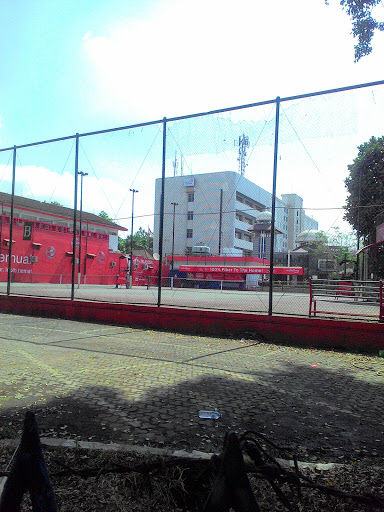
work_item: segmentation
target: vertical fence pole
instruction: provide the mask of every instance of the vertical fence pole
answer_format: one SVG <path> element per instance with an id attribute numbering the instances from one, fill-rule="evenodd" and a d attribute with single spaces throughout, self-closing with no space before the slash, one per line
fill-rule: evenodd
<path id="1" fill-rule="evenodd" d="M 74 194 L 74 201 L 73 224 L 73 236 L 72 247 L 73 251 L 72 256 L 72 267 L 71 290 L 71 300 L 74 300 L 75 290 L 75 280 L 76 258 L 76 235 L 77 215 L 77 211 L 78 179 L 78 171 L 79 149 L 79 135 L 77 132 L 76 136 L 75 157 L 75 171 Z"/>
<path id="2" fill-rule="evenodd" d="M 13 231 L 14 209 L 15 182 L 16 170 L 16 146 L 14 146 L 13 153 L 12 183 L 11 205 L 10 220 L 9 245 L 8 258 L 8 265 L 7 288 L 7 295 L 10 295 L 11 280 L 12 274 L 12 254 L 13 242 L 12 244 L 13 236 Z"/>
<path id="3" fill-rule="evenodd" d="M 163 258 L 163 243 L 164 221 L 165 183 L 165 171 L 166 149 L 166 119 L 164 116 L 163 121 L 163 141 L 162 164 L 162 176 L 161 187 L 160 210 L 159 239 L 159 262 L 158 285 L 158 297 L 157 306 L 160 307 L 161 305 L 162 276 Z"/>
<path id="4" fill-rule="evenodd" d="M 274 252 L 275 230 L 275 222 L 276 200 L 276 190 L 277 170 L 278 148 L 279 127 L 280 105 L 280 97 L 276 98 L 275 130 L 274 153 L 273 178 L 272 199 L 272 211 L 270 241 L 270 264 L 269 277 L 270 275 L 269 283 L 270 281 L 269 290 L 269 304 L 268 315 L 272 315 L 273 293 L 273 282 L 274 260 Z"/>
<path id="5" fill-rule="evenodd" d="M 218 256 L 222 255 L 221 254 L 222 234 L 222 224 L 223 196 L 223 189 L 220 189 L 220 204 L 219 223 L 219 233 L 218 252 Z"/>

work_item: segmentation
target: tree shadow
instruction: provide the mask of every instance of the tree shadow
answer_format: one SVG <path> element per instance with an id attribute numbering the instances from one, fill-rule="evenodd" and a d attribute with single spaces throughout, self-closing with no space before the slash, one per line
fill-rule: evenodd
<path id="1" fill-rule="evenodd" d="M 301 459 L 345 460 L 384 456 L 384 435 L 383 383 L 362 381 L 350 371 L 324 369 L 307 365 L 281 363 L 269 373 L 257 369 L 251 371 L 218 376 L 205 376 L 183 382 L 176 385 L 153 388 L 146 392 L 141 399 L 128 400 L 122 392 L 106 387 L 81 387 L 66 396 L 50 400 L 43 404 L 5 408 L 0 412 L 0 437 L 17 437 L 26 408 L 36 413 L 41 436 L 144 445 L 190 450 L 195 449 L 208 452 L 221 450 L 225 433 L 231 431 L 239 432 L 254 430 L 262 433 L 281 446 L 288 447 L 299 455 Z M 223 416 L 217 420 L 199 419 L 199 409 L 218 410 Z"/>

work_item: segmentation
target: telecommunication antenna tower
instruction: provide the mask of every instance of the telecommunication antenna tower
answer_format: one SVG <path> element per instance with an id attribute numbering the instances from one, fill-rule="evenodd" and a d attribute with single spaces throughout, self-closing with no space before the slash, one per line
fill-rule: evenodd
<path id="1" fill-rule="evenodd" d="M 238 153 L 238 157 L 237 159 L 239 163 L 239 172 L 243 177 L 245 173 L 245 169 L 248 164 L 246 162 L 246 158 L 247 154 L 246 150 L 249 146 L 249 137 L 244 135 L 240 136 L 239 137 L 238 143 L 235 139 L 234 144 L 239 147 Z"/>
<path id="2" fill-rule="evenodd" d="M 175 157 L 173 162 L 174 176 L 174 177 L 178 175 L 178 167 L 177 152 L 175 152 Z"/>

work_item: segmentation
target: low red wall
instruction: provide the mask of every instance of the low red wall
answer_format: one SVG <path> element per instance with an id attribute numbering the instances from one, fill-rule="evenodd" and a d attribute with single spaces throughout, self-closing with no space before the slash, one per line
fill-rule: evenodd
<path id="1" fill-rule="evenodd" d="M 143 306 L 54 299 L 0 295 L 0 312 L 25 315 L 68 319 L 169 330 L 207 335 L 242 337 L 249 339 L 257 339 L 261 337 L 266 341 L 320 348 L 329 348 L 376 353 L 380 350 L 384 350 L 384 324 L 380 323 L 295 317 L 234 313 L 167 307 Z"/>

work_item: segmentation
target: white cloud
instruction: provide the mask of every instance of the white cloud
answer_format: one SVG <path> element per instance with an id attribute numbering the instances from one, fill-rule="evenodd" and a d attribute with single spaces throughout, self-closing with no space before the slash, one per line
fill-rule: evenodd
<path id="1" fill-rule="evenodd" d="M 74 200 L 74 178 L 73 174 L 66 172 L 60 175 L 42 166 L 26 165 L 17 167 L 15 193 L 29 198 L 47 202 L 56 201 L 66 207 L 73 208 Z M 83 210 L 96 214 L 103 210 L 113 218 L 118 211 L 118 223 L 123 226 L 130 227 L 131 219 L 131 195 L 129 191 L 130 184 L 119 183 L 111 179 L 103 177 L 99 179 L 89 175 L 84 178 L 83 185 Z M 153 228 L 154 188 L 144 187 L 145 179 L 140 185 L 140 197 L 136 198 L 135 217 L 135 230 L 140 226 Z M 0 165 L 0 178 L 1 188 L 3 192 L 11 193 L 12 166 Z M 80 204 L 80 185 L 78 191 L 78 208 Z"/>
<path id="2" fill-rule="evenodd" d="M 86 41 L 91 38 L 92 34 L 92 32 L 88 30 L 84 35 L 82 38 L 82 41 Z"/>
<path id="3" fill-rule="evenodd" d="M 251 102 L 273 97 L 279 94 L 293 94 L 343 85 L 355 80 L 359 72 L 363 71 L 367 80 L 374 79 L 368 64 L 353 64 L 353 42 L 347 17 L 338 6 L 327 6 L 303 0 L 288 2 L 281 0 L 269 3 L 246 0 L 237 3 L 227 0 L 196 0 L 193 4 L 186 0 L 161 2 L 161 7 L 154 11 L 150 17 L 122 22 L 107 34 L 98 36 L 89 36 L 84 42 L 87 61 L 94 74 L 96 108 L 146 120 Z"/>

